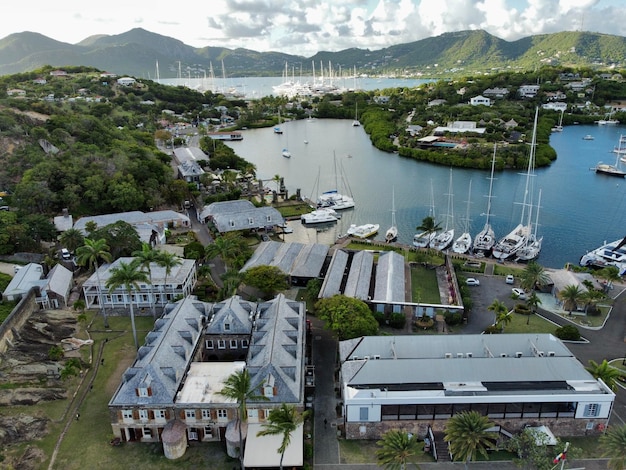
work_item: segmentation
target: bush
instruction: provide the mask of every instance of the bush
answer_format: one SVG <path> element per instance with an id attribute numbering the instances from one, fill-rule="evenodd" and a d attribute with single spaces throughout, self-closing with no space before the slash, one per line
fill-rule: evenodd
<path id="1" fill-rule="evenodd" d="M 387 325 L 387 318 L 384 312 L 374 311 L 373 314 L 374 317 L 380 326 L 384 326 Z"/>
<path id="2" fill-rule="evenodd" d="M 484 332 L 486 334 L 500 334 L 501 332 L 501 327 L 497 325 L 491 325 L 485 329 Z"/>
<path id="3" fill-rule="evenodd" d="M 555 330 L 555 336 L 562 340 L 566 340 L 575 341 L 580 340 L 580 333 L 577 327 L 570 325 L 565 325 L 560 327 Z"/>
<path id="4" fill-rule="evenodd" d="M 389 322 L 390 326 L 395 329 L 402 329 L 405 327 L 406 321 L 406 317 L 401 313 L 392 313 L 390 317 Z"/>
<path id="5" fill-rule="evenodd" d="M 463 315 L 459 312 L 451 312 L 448 311 L 444 313 L 444 318 L 447 325 L 452 326 L 456 325 L 461 324 L 463 320 Z"/>
<path id="6" fill-rule="evenodd" d="M 517 313 L 524 315 L 530 315 L 532 312 L 528 307 L 527 305 L 518 303 L 519 304 L 516 304 L 514 308 L 514 312 Z"/>
<path id="7" fill-rule="evenodd" d="M 54 345 L 49 349 L 48 354 L 48 358 L 53 361 L 57 361 L 64 357 L 64 351 L 62 347 L 58 345 Z"/>

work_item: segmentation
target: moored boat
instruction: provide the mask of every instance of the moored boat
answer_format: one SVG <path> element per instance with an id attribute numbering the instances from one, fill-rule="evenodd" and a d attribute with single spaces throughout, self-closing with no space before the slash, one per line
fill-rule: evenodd
<path id="1" fill-rule="evenodd" d="M 581 258 L 579 264 L 584 267 L 594 267 L 603 268 L 609 266 L 618 267 L 620 276 L 626 274 L 626 237 L 609 243 L 605 243 L 601 246 L 584 254 Z"/>
<path id="2" fill-rule="evenodd" d="M 443 231 L 437 234 L 431 241 L 430 246 L 436 250 L 443 251 L 450 247 L 454 241 L 453 204 L 452 181 L 452 169 L 450 169 L 449 185 L 448 192 L 448 199 L 446 219 L 446 223 Z"/>
<path id="3" fill-rule="evenodd" d="M 469 218 L 471 199 L 471 190 L 472 182 L 470 179 L 469 186 L 466 213 L 464 220 L 464 231 L 454 242 L 452 246 L 452 252 L 459 254 L 465 254 L 470 250 L 472 242 L 472 238 L 469 232 L 470 216 Z"/>
<path id="4" fill-rule="evenodd" d="M 287 148 L 284 148 L 281 153 L 283 157 L 287 158 L 291 158 L 292 155 L 291 154 Z"/>
<path id="5" fill-rule="evenodd" d="M 327 208 L 319 208 L 309 213 L 301 215 L 301 222 L 308 225 L 312 224 L 336 222 L 340 217 L 333 209 Z"/>
<path id="6" fill-rule="evenodd" d="M 375 235 L 378 231 L 380 227 L 380 224 L 375 224 L 367 223 L 369 224 L 360 225 L 352 224 L 348 230 L 347 229 L 347 234 L 358 238 L 368 238 Z"/>
<path id="7" fill-rule="evenodd" d="M 484 255 L 491 252 L 496 240 L 494 231 L 490 223 L 492 191 L 493 187 L 493 177 L 495 166 L 495 160 L 497 148 L 497 144 L 494 144 L 494 151 L 493 153 L 489 187 L 489 193 L 487 197 L 487 208 L 485 225 L 481 231 L 474 237 L 472 249 L 474 253 Z"/>
<path id="8" fill-rule="evenodd" d="M 594 137 L 592 135 L 588 134 L 584 136 L 583 135 L 583 140 L 594 140 Z"/>
<path id="9" fill-rule="evenodd" d="M 391 225 L 387 231 L 385 235 L 385 241 L 388 243 L 392 242 L 396 240 L 398 235 L 398 230 L 396 222 L 395 211 L 395 191 L 392 187 L 392 220 Z"/>
<path id="10" fill-rule="evenodd" d="M 336 184 L 335 188 L 339 188 L 339 183 L 341 182 L 346 191 L 339 192 L 338 189 L 334 189 L 323 192 L 317 199 L 317 207 L 328 207 L 337 210 L 341 210 L 353 208 L 355 205 L 349 186 L 341 164 L 337 162 L 336 156 L 334 156 L 335 184 Z"/>

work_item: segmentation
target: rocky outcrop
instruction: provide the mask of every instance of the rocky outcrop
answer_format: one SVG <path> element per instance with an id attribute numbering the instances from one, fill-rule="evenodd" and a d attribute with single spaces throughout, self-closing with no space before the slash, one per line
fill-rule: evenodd
<path id="1" fill-rule="evenodd" d="M 28 406 L 37 404 L 41 402 L 63 399 L 67 398 L 67 391 L 62 388 L 16 388 L 14 389 L 10 389 L 0 390 L 0 406 Z"/>
<path id="2" fill-rule="evenodd" d="M 23 414 L 15 416 L 0 416 L 0 446 L 5 447 L 12 444 L 31 441 L 42 438 L 46 435 L 48 422 L 47 418 L 36 417 Z"/>

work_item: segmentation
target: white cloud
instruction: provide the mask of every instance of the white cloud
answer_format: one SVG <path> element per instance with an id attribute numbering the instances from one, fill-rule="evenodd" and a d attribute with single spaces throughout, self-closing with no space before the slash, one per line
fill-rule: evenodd
<path id="1" fill-rule="evenodd" d="M 102 8 L 101 3 L 67 0 L 57 3 L 41 0 L 32 0 L 27 3 L 12 3 L 9 7 L 12 21 L 4 21 L 0 26 L 0 39 L 14 32 L 35 31 L 61 41 L 76 43 L 93 34 L 119 34 L 136 27 L 178 39 L 193 47 L 220 46 L 232 48 L 241 47 L 261 51 L 272 50 L 307 56 L 321 50 L 336 51 L 352 47 L 376 49 L 417 40 L 447 32 L 472 29 L 482 29 L 504 40 L 515 40 L 529 35 L 579 29 L 626 36 L 626 9 L 622 7 L 622 0 L 341 0 L 188 0 L 180 4 L 164 0 L 152 0 L 149 8 L 139 2 L 128 2 L 118 8 Z"/>

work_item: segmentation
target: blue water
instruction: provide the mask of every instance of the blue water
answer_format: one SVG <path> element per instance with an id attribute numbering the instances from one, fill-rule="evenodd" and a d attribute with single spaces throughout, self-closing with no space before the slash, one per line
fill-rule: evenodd
<path id="1" fill-rule="evenodd" d="M 267 186 L 274 188 L 273 177 L 277 174 L 285 178 L 286 186 L 292 194 L 299 188 L 303 196 L 316 198 L 321 191 L 335 188 L 334 155 L 343 168 L 357 207 L 346 212 L 340 222 L 323 232 L 308 228 L 308 242 L 331 243 L 352 224 L 377 223 L 381 225 L 378 239 L 382 239 L 386 230 L 391 224 L 392 187 L 395 193 L 396 218 L 400 242 L 410 244 L 416 228 L 429 212 L 432 181 L 437 221 L 454 223 L 457 237 L 463 230 L 468 198 L 469 181 L 473 181 L 470 202 L 470 230 L 473 236 L 483 227 L 489 187 L 489 171 L 453 169 L 453 218 L 446 218 L 450 171 L 448 167 L 415 161 L 380 151 L 373 147 L 362 127 L 352 127 L 350 120 L 304 120 L 282 123 L 283 135 L 275 135 L 271 128 L 244 131 L 244 141 L 227 143 L 241 156 L 257 166 L 257 177 L 268 180 Z M 552 133 L 551 142 L 559 157 L 550 167 L 537 170 L 531 185 L 533 195 L 542 190 L 538 235 L 544 235 L 543 249 L 538 261 L 546 267 L 559 268 L 570 262 L 577 263 L 582 254 L 608 240 L 616 239 L 626 235 L 624 220 L 626 180 L 597 174 L 589 169 L 601 161 L 615 163 L 615 155 L 610 151 L 615 147 L 624 128 L 619 126 L 569 126 L 561 133 Z M 491 221 L 497 237 L 501 237 L 521 221 L 527 176 L 513 171 L 495 173 Z M 289 147 L 292 159 L 281 157 L 281 149 Z M 581 138 L 588 133 L 596 139 L 588 141 Z M 319 185 L 315 187 L 319 173 Z"/>

